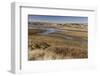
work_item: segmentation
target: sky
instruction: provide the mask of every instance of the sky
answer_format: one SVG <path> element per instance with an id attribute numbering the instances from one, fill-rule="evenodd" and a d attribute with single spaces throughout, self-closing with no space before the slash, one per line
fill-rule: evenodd
<path id="1" fill-rule="evenodd" d="M 28 21 L 31 22 L 45 22 L 58 23 L 88 23 L 88 17 L 72 16 L 57 16 L 43 15 L 28 15 Z"/>

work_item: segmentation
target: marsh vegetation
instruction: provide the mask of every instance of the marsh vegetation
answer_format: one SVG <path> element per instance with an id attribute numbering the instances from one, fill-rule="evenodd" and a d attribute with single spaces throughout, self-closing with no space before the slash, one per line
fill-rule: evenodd
<path id="1" fill-rule="evenodd" d="M 71 23 L 64 23 L 66 24 L 56 23 L 40 22 L 29 22 L 28 25 L 28 60 L 46 60 L 63 59 L 75 59 L 84 58 L 88 58 L 88 35 L 87 37 L 88 32 L 88 28 L 87 24 Z"/>

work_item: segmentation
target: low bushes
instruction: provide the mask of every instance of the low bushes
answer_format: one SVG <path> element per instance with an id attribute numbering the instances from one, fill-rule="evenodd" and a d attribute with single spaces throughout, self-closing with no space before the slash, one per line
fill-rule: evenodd
<path id="1" fill-rule="evenodd" d="M 80 58 L 88 58 L 88 54 L 87 50 L 83 50 L 83 49 L 77 47 L 73 47 L 61 46 L 50 46 L 48 45 L 44 42 L 42 42 L 42 44 L 37 43 L 39 44 L 35 44 L 40 46 L 37 47 L 36 45 L 35 48 L 40 48 L 38 49 L 34 49 L 34 51 L 29 51 L 29 60 L 47 60 L 62 59 L 72 59 L 77 58 L 75 59 Z"/>
<path id="2" fill-rule="evenodd" d="M 55 53 L 56 55 L 60 55 L 66 58 L 66 57 L 79 58 L 87 58 L 88 57 L 87 53 L 88 55 L 87 50 L 82 49 L 77 47 L 65 47 L 61 46 L 57 46 L 55 47 L 51 47 L 47 48 L 47 51 L 51 51 Z"/>
<path id="3" fill-rule="evenodd" d="M 32 50 L 35 49 L 45 49 L 49 47 L 50 45 L 47 43 L 43 41 L 35 41 L 30 43 L 32 44 L 30 45 Z"/>

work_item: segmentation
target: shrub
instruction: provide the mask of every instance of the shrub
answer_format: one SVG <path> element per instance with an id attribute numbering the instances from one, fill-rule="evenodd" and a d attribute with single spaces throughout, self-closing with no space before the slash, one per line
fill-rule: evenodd
<path id="1" fill-rule="evenodd" d="M 50 45 L 47 43 L 42 41 L 38 42 L 40 41 L 35 41 L 34 43 L 34 40 L 31 44 L 31 49 L 45 49 L 49 47 Z"/>
<path id="2" fill-rule="evenodd" d="M 47 51 L 51 51 L 55 53 L 56 55 L 60 55 L 64 57 L 64 58 L 68 57 L 73 58 L 87 58 L 88 57 L 87 53 L 88 55 L 87 50 L 82 49 L 77 47 L 68 47 L 58 46 L 56 47 L 51 47 L 47 48 Z"/>

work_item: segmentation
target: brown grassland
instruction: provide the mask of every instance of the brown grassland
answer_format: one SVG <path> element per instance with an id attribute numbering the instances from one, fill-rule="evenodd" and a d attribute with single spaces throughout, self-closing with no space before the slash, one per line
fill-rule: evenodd
<path id="1" fill-rule="evenodd" d="M 88 32 L 88 28 L 86 24 L 85 25 L 83 24 L 51 24 L 43 23 L 40 25 L 41 24 L 37 22 L 37 24 L 27 24 L 29 25 L 28 32 L 28 60 L 47 60 L 64 59 L 75 59 L 84 58 L 88 58 L 88 49 L 87 51 L 88 47 L 87 46 L 88 42 L 88 38 L 87 36 Z"/>

